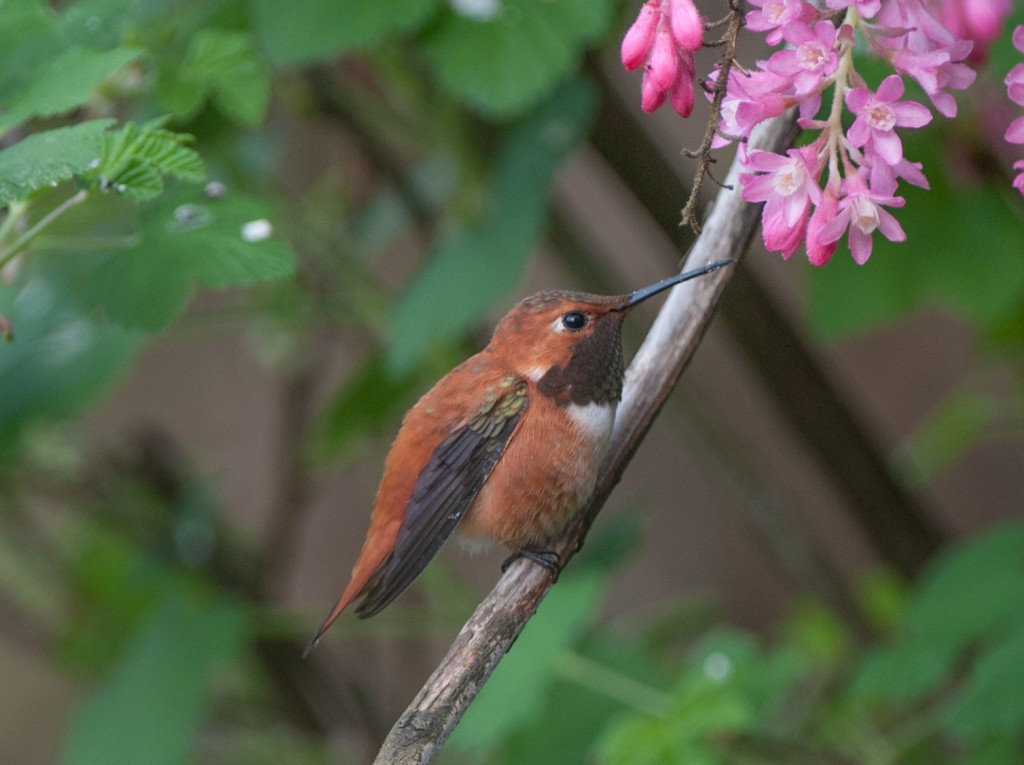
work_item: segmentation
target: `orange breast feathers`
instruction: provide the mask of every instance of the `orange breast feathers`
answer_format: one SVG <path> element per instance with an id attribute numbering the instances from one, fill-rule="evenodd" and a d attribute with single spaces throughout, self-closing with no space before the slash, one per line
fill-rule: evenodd
<path id="1" fill-rule="evenodd" d="M 459 534 L 469 539 L 493 540 L 514 551 L 525 549 L 541 550 L 563 531 L 572 516 L 593 492 L 599 467 L 607 451 L 615 412 L 615 404 L 560 405 L 530 387 L 530 410 L 519 425 L 510 443 L 459 526 Z"/>

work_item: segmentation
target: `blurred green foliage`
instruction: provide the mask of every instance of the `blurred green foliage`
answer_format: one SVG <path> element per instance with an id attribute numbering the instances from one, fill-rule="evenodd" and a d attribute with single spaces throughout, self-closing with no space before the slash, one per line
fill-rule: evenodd
<path id="1" fill-rule="evenodd" d="M 877 583 L 863 590 L 866 598 L 883 599 L 887 605 L 862 604 L 867 613 L 888 613 L 895 601 L 904 603 L 894 623 L 878 624 L 884 635 L 877 643 L 862 646 L 830 612 L 809 603 L 795 609 L 769 641 L 704 618 L 677 632 L 670 644 L 653 645 L 648 638 L 658 623 L 635 618 L 608 627 L 595 625 L 592 611 L 577 615 L 578 604 L 598 605 L 595 595 L 607 586 L 608 574 L 585 568 L 569 587 L 554 589 L 452 738 L 446 761 L 512 764 L 544 761 L 646 765 L 677 763 L 899 763 L 903 765 L 958 763 L 1019 764 L 1024 758 L 1024 697 L 1020 692 L 1024 661 L 1024 523 L 1014 521 L 937 556 L 916 588 L 896 599 Z M 518 682 L 521 677 L 529 689 L 522 694 L 491 692 Z"/>
<path id="2" fill-rule="evenodd" d="M 389 432 L 414 397 L 461 355 L 479 319 L 508 301 L 544 233 L 554 177 L 592 130 L 602 95 L 583 63 L 584 52 L 619 42 L 615 13 L 636 11 L 605 0 L 441 2 L 437 0 L 72 0 L 0 2 L 0 318 L 14 337 L 0 344 L 0 591 L 4 606 L 36 624 L 45 639 L 34 645 L 84 688 L 61 743 L 61 763 L 318 763 L 359 758 L 336 748 L 291 704 L 298 646 L 313 625 L 274 610 L 263 584 L 267 553 L 232 524 L 204 482 L 173 447 L 143 437 L 125 454 L 99 454 L 77 426 L 155 336 L 179 319 L 198 289 L 223 291 L 202 321 L 241 316 L 263 361 L 288 385 L 321 360 L 323 339 L 344 331 L 364 353 L 348 377 L 307 400 L 309 427 L 296 440 L 295 469 L 308 470 L 307 456 L 334 461 L 358 452 L 366 438 Z M 867 646 L 820 603 L 798 602 L 771 642 L 731 628 L 705 604 L 674 606 L 664 618 L 605 625 L 599 617 L 611 574 L 637 529 L 609 526 L 558 584 L 457 730 L 447 758 L 459 762 L 757 763 L 1021 763 L 1024 530 L 1015 523 L 945 553 L 913 590 L 887 571 L 865 577 L 861 607 L 881 636 Z M 925 306 L 942 305 L 975 328 L 991 358 L 1018 364 L 1024 344 L 1024 271 L 1021 267 L 1022 207 L 1000 180 L 961 173 L 980 137 L 961 124 L 907 143 L 907 156 L 926 162 L 932 192 L 907 192 L 905 246 L 878 242 L 870 264 L 858 269 L 842 254 L 808 279 L 808 313 L 823 339 L 885 325 Z M 997 429 L 1020 424 L 1023 389 L 999 399 L 970 379 L 952 393 L 899 454 L 906 477 L 924 484 Z M 421 582 L 426 601 L 361 629 L 424 637 L 435 623 L 453 627 L 470 597 L 435 566 Z M 345 136 L 348 165 L 315 157 L 313 170 L 300 168 L 303 143 L 325 126 Z M 412 238 L 423 254 L 400 284 L 381 261 Z M 1011 51 L 1003 44 L 992 60 L 1008 69 Z"/>

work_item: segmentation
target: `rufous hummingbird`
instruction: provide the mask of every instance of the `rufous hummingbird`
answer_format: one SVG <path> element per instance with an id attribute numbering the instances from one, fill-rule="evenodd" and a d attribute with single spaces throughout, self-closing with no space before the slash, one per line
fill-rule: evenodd
<path id="1" fill-rule="evenodd" d="M 626 295 L 604 296 L 568 291 L 545 291 L 523 299 L 500 320 L 487 347 L 450 371 L 408 411 L 386 459 L 366 538 L 353 569 L 349 583 L 307 648 L 307 654 L 352 600 L 363 597 L 355 612 L 364 618 L 377 614 L 413 582 L 456 528 L 465 539 L 494 541 L 557 572 L 558 560 L 546 547 L 563 531 L 576 511 L 590 498 L 609 445 L 616 410 L 623 388 L 624 368 L 621 334 L 622 319 L 639 303 L 683 281 L 717 270 L 736 261 L 721 260 L 671 277 Z"/>

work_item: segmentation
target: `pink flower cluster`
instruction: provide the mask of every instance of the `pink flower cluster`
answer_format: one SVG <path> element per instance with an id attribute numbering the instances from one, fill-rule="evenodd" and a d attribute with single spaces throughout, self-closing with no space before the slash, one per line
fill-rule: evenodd
<path id="1" fill-rule="evenodd" d="M 1005 78 L 1009 99 L 1018 105 L 1024 106 L 1024 61 L 1015 66 Z M 1018 117 L 1010 124 L 1005 133 L 1005 140 L 1010 143 L 1019 144 L 1024 143 L 1024 115 Z M 1016 161 L 1013 167 L 1015 171 L 1019 171 L 1012 185 L 1024 196 L 1024 159 Z M 1017 27 L 1013 34 L 1013 43 L 1017 50 L 1024 54 L 1024 25 Z"/>
<path id="2" fill-rule="evenodd" d="M 742 196 L 749 201 L 764 202 L 762 232 L 766 246 L 788 258 L 804 243 L 809 260 L 817 266 L 829 261 L 843 236 L 856 263 L 863 264 L 871 256 L 875 231 L 891 241 L 904 241 L 907 235 L 889 209 L 903 207 L 904 199 L 896 194 L 900 180 L 927 188 L 921 165 L 905 158 L 900 131 L 923 127 L 933 119 L 928 107 L 904 98 L 904 75 L 916 80 L 938 112 L 950 118 L 956 114 L 956 103 L 949 91 L 962 89 L 974 82 L 974 72 L 963 63 L 974 43 L 954 37 L 924 0 L 825 0 L 824 8 L 799 0 L 750 0 L 758 9 L 748 15 L 748 27 L 768 31 L 771 39 L 789 44 L 745 74 L 733 73 L 725 101 L 721 130 L 731 137 L 747 138 L 756 123 L 793 105 L 799 109 L 801 127 L 819 132 L 811 143 L 784 156 L 741 151 L 741 162 L 753 172 L 741 174 Z M 854 68 L 853 47 L 859 37 L 895 71 L 872 90 Z M 822 98 L 831 88 L 831 103 L 822 117 Z M 844 130 L 844 109 L 854 118 Z M 838 27 L 831 19 L 842 14 Z"/>
<path id="3" fill-rule="evenodd" d="M 781 155 L 740 147 L 739 158 L 749 172 L 741 174 L 742 196 L 750 202 L 763 202 L 762 231 L 766 246 L 788 258 L 803 244 L 812 263 L 822 265 L 831 258 L 844 235 L 855 262 L 863 264 L 871 255 L 875 231 L 895 242 L 907 237 L 890 210 L 904 206 L 898 191 L 900 181 L 928 188 L 922 165 L 905 157 L 900 133 L 928 125 L 933 114 L 926 105 L 904 98 L 905 77 L 916 81 L 938 114 L 955 118 L 958 106 L 951 92 L 968 88 L 976 77 L 966 60 L 983 61 L 989 45 L 998 37 L 1011 6 L 1010 0 L 747 0 L 752 7 L 745 19 L 747 29 L 765 34 L 768 44 L 784 46 L 747 71 L 734 63 L 729 72 L 714 147 L 748 139 L 756 124 L 797 106 L 801 128 L 818 133 L 808 144 Z M 644 108 L 649 111 L 663 103 L 670 76 L 693 66 L 692 50 L 681 46 L 677 37 L 658 47 L 657 36 L 671 29 L 676 2 L 649 0 L 623 42 L 623 63 L 630 69 L 647 60 L 643 90 Z M 856 70 L 853 53 L 856 44 L 884 60 L 893 72 L 872 88 Z M 1006 77 L 1011 99 L 1024 106 L 1024 67 L 1022 63 Z M 1006 133 L 1007 141 L 1024 142 L 1024 120 L 1018 118 Z M 673 68 L 663 62 L 673 48 L 681 61 Z M 1018 28 L 1014 42 L 1024 51 L 1024 31 Z M 713 84 L 720 77 L 717 68 L 708 78 Z M 1014 184 L 1024 190 L 1023 171 Z M 1024 161 L 1014 167 L 1024 171 Z"/>
<path id="4" fill-rule="evenodd" d="M 703 46 L 704 22 L 692 0 L 648 0 L 641 9 L 640 14 L 623 39 L 621 50 L 622 63 L 628 71 L 644 64 L 641 107 L 646 112 L 656 111 L 668 98 L 677 113 L 687 118 L 692 111 L 694 103 L 695 62 L 693 53 Z"/>

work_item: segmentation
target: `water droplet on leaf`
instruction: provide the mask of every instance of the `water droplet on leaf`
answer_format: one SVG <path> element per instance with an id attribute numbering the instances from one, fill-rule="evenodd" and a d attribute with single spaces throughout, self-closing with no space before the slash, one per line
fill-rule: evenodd
<path id="1" fill-rule="evenodd" d="M 270 237 L 273 232 L 273 227 L 270 221 L 266 219 L 258 219 L 247 222 L 243 225 L 241 231 L 242 239 L 248 242 L 257 242 L 262 241 Z"/>

